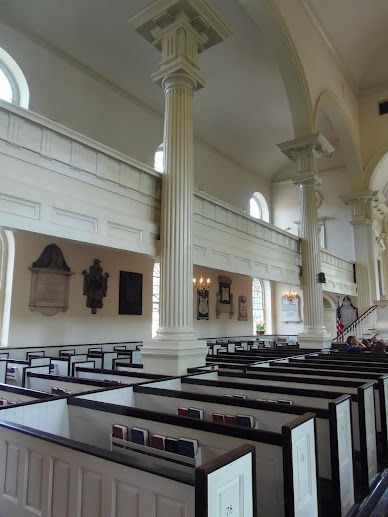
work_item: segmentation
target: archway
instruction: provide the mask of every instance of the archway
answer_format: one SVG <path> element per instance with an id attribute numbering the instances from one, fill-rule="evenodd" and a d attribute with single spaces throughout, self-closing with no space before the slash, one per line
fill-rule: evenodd
<path id="1" fill-rule="evenodd" d="M 338 97 L 328 90 L 324 90 L 320 95 L 316 104 L 314 114 L 314 125 L 315 129 L 320 130 L 322 121 L 322 113 L 326 116 L 333 127 L 339 143 L 339 149 L 335 150 L 341 152 L 347 169 L 351 174 L 353 179 L 358 181 L 361 185 L 363 174 L 362 165 L 355 128 L 353 128 L 350 120 L 342 103 Z M 336 148 L 335 142 L 332 142 Z"/>
<path id="2" fill-rule="evenodd" d="M 265 2 L 259 2 L 256 0 L 239 0 L 239 2 L 267 40 L 273 51 L 276 57 L 280 72 L 289 101 L 295 137 L 300 137 L 311 133 L 313 128 L 313 115 L 311 101 L 307 83 L 303 69 L 296 49 L 290 37 L 285 23 L 278 9 L 273 1 Z"/>
<path id="3" fill-rule="evenodd" d="M 333 338 L 336 336 L 336 309 L 334 301 L 327 294 L 323 293 L 323 297 L 324 319 L 324 325 L 326 329 Z"/>

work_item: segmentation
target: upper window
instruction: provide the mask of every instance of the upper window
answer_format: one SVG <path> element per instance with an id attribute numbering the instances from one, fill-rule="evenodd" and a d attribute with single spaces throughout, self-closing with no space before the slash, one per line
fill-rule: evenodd
<path id="1" fill-rule="evenodd" d="M 29 91 L 26 79 L 22 71 L 16 62 L 7 52 L 0 48 L 0 99 L 20 106 L 27 109 L 29 104 Z"/>
<path id="2" fill-rule="evenodd" d="M 160 263 L 155 262 L 153 270 L 152 300 L 152 338 L 156 337 L 159 326 L 159 318 L 160 296 Z"/>
<path id="3" fill-rule="evenodd" d="M 164 152 L 163 143 L 160 145 L 155 153 L 154 158 L 154 169 L 162 173 L 164 172 Z"/>
<path id="4" fill-rule="evenodd" d="M 3 69 L 0 68 L 0 97 L 1 99 L 11 103 L 14 102 L 14 94 L 11 81 L 8 78 L 6 74 Z"/>
<path id="5" fill-rule="evenodd" d="M 269 212 L 268 205 L 266 200 L 262 194 L 257 192 L 252 195 L 250 202 L 250 215 L 255 218 L 263 220 L 266 222 L 269 222 Z"/>
<path id="6" fill-rule="evenodd" d="M 257 324 L 265 324 L 264 301 L 263 287 L 261 282 L 259 278 L 253 278 L 252 287 L 252 304 L 253 326 L 253 332 L 256 333 Z"/>

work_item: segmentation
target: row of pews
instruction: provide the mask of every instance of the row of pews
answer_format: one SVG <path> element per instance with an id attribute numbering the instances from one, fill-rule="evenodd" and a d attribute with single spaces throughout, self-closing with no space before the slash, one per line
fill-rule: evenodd
<path id="1" fill-rule="evenodd" d="M 240 390 L 246 390 L 264 398 L 270 393 L 292 400 L 293 404 L 302 403 L 315 412 L 317 419 L 318 476 L 322 503 L 336 508 L 336 515 L 346 515 L 353 510 L 359 512 L 373 502 L 370 494 L 376 497 L 386 482 L 386 467 L 388 459 L 387 411 L 388 407 L 388 355 L 369 352 L 354 353 L 334 351 L 315 352 L 297 351 L 292 354 L 277 350 L 251 350 L 231 352 L 220 351 L 216 357 L 209 357 L 205 369 L 217 374 L 224 386 L 232 382 Z M 334 415 L 333 402 L 351 406 L 348 414 Z M 330 469 L 325 464 L 325 454 L 330 463 Z M 328 419 L 328 424 L 323 426 L 323 419 Z M 349 443 L 352 448 L 351 453 L 346 448 Z M 345 404 L 344 397 L 350 402 Z M 325 453 L 325 442 L 328 447 Z"/>
<path id="2" fill-rule="evenodd" d="M 231 351 L 222 347 L 210 354 L 202 367 L 190 370 L 186 376 L 174 377 L 148 374 L 137 364 L 132 363 L 132 354 L 139 345 L 120 343 L 86 347 L 59 347 L 54 353 L 51 347 L 13 352 L 10 348 L 7 357 L 0 357 L 0 398 L 13 402 L 0 407 L 0 514 L 20 517 L 39 515 L 102 517 L 114 515 L 177 517 L 250 516 L 299 517 L 364 515 L 387 482 L 385 468 L 388 458 L 387 413 L 388 397 L 388 362 L 385 357 L 375 357 L 371 354 L 307 353 L 298 349 L 244 347 L 242 342 Z M 19 363 L 22 370 L 22 384 L 15 386 L 7 375 L 9 368 Z M 166 442 L 194 443 L 192 454 L 164 447 Z M 115 432 L 123 429 L 121 439 Z"/>

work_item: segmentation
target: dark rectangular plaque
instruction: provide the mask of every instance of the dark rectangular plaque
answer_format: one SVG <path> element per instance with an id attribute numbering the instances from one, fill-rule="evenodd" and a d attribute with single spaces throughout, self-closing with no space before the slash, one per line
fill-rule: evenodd
<path id="1" fill-rule="evenodd" d="M 120 271 L 119 298 L 119 314 L 124 315 L 142 315 L 142 293 L 143 275 L 139 273 Z"/>

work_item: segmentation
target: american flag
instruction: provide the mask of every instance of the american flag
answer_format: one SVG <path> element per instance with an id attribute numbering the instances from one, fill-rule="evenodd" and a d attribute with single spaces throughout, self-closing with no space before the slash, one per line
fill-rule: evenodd
<path id="1" fill-rule="evenodd" d="M 341 320 L 341 312 L 339 302 L 336 310 L 336 332 L 338 337 L 343 331 L 344 329 L 344 327 Z"/>

